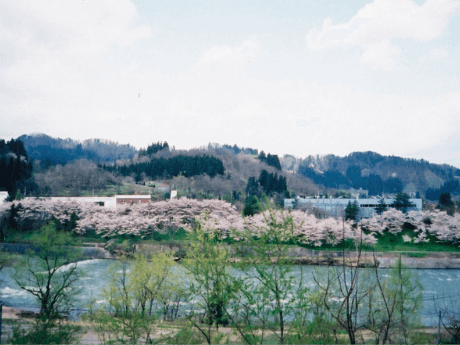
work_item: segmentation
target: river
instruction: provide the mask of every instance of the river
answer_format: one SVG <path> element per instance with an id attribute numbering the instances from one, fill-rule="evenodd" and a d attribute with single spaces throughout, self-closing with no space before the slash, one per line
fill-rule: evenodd
<path id="1" fill-rule="evenodd" d="M 460 269 L 412 269 L 413 274 L 419 276 L 420 281 L 424 289 L 423 294 L 423 298 L 422 321 L 425 326 L 436 326 L 438 321 L 434 305 L 434 299 L 443 306 L 448 305 L 453 309 L 460 310 Z M 73 310 L 73 315 L 78 315 L 85 311 L 91 300 L 94 299 L 97 304 L 104 302 L 101 296 L 101 291 L 107 280 L 106 276 L 109 268 L 115 262 L 111 260 L 93 259 L 78 262 L 78 269 L 84 272 L 84 276 L 78 282 L 78 286 L 82 291 L 76 298 L 75 308 Z M 38 310 L 38 303 L 34 296 L 20 289 L 14 280 L 14 268 L 5 268 L 0 274 L 0 298 L 5 306 L 29 310 Z M 299 275 L 302 269 L 305 284 L 313 288 L 312 274 L 314 270 L 314 266 L 294 266 L 294 274 Z M 383 275 L 388 273 L 388 271 L 382 270 Z"/>

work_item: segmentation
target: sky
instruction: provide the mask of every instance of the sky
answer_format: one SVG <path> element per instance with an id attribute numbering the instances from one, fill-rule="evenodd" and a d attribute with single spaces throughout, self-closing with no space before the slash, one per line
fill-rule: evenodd
<path id="1" fill-rule="evenodd" d="M 18 1 L 0 0 L 0 138 L 9 139 L 25 134 L 42 133 L 55 137 L 83 140 L 93 138 L 107 139 L 141 148 L 158 141 L 166 141 L 177 149 L 189 149 L 213 143 L 237 145 L 280 155 L 289 154 L 302 158 L 311 155 L 333 154 L 343 156 L 355 151 L 369 151 L 460 166 L 460 0 L 206 0 L 24 0 Z"/>

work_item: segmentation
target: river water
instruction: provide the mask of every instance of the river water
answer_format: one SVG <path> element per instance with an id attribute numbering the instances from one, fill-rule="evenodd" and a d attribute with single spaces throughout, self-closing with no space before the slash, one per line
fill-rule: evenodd
<path id="1" fill-rule="evenodd" d="M 436 326 L 438 321 L 435 306 L 435 302 L 443 307 L 447 306 L 460 312 L 460 269 L 412 269 L 413 276 L 418 276 L 424 289 L 423 294 L 423 308 L 421 313 L 422 321 L 425 326 Z M 73 310 L 73 315 L 78 315 L 85 311 L 91 300 L 94 299 L 97 304 L 105 302 L 101 296 L 102 287 L 106 284 L 108 270 L 115 262 L 111 260 L 107 260 L 98 259 L 94 260 L 87 260 L 78 262 L 78 269 L 84 272 L 84 277 L 78 281 L 78 286 L 82 291 L 76 298 L 75 308 Z M 18 308 L 29 310 L 38 310 L 38 304 L 36 298 L 30 294 L 19 288 L 14 279 L 14 269 L 10 268 L 5 268 L 0 274 L 0 297 L 3 302 L 3 305 Z M 315 267 L 311 266 L 294 266 L 294 274 L 299 275 L 302 271 L 304 283 L 310 287 L 314 287 L 312 276 Z M 388 270 L 381 270 L 382 275 L 389 274 Z"/>

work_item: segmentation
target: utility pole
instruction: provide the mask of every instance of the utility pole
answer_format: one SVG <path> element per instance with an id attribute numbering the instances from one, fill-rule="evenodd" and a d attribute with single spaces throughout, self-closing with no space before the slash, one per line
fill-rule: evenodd
<path id="1" fill-rule="evenodd" d="M 437 344 L 440 344 L 440 333 L 441 317 L 441 310 L 439 310 L 439 316 L 438 325 L 437 340 Z"/>
<path id="2" fill-rule="evenodd" d="M 2 309 L 3 305 L 1 300 L 0 303 L 0 343 L 1 345 L 2 329 Z"/>

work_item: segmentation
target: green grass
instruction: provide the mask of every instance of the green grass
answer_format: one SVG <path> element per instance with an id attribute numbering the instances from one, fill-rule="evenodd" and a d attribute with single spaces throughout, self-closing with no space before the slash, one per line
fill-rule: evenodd
<path id="1" fill-rule="evenodd" d="M 411 230 L 405 230 L 396 234 L 386 233 L 383 235 L 377 235 L 378 243 L 375 245 L 374 250 L 382 252 L 395 252 L 393 251 L 402 252 L 406 251 L 409 252 L 413 251 L 422 252 L 460 252 L 460 247 L 448 243 L 441 243 L 436 240 L 434 236 L 428 234 L 427 238 L 431 241 L 427 243 L 421 242 L 423 243 L 404 242 L 403 235 L 407 235 L 413 238 L 415 238 L 418 234 Z M 372 250 L 372 248 L 364 248 L 367 250 Z"/>
<path id="2" fill-rule="evenodd" d="M 397 252 L 414 257 L 423 257 L 423 253 L 436 252 L 445 252 L 460 253 L 460 248 L 456 245 L 449 243 L 438 243 L 433 235 L 428 235 L 429 243 L 424 243 L 404 242 L 403 235 L 410 236 L 413 240 L 418 234 L 411 229 L 407 229 L 395 234 L 387 232 L 382 235 L 378 234 L 376 236 L 378 241 L 375 246 L 364 246 L 363 251 L 392 252 Z M 143 238 L 131 235 L 123 235 L 115 237 L 114 246 L 123 244 L 123 247 L 131 246 L 135 244 L 166 244 L 187 245 L 190 241 L 187 230 L 181 229 L 170 234 L 157 231 L 148 234 Z M 331 251 L 356 250 L 355 244 L 352 240 L 348 240 L 337 245 L 324 244 L 320 247 L 309 244 L 298 243 L 291 241 L 284 244 L 305 248 L 317 251 Z M 80 235 L 74 233 L 75 245 L 81 246 L 84 243 L 106 243 L 113 238 L 106 238 L 99 235 L 93 230 Z M 38 230 L 32 231 L 14 231 L 8 230 L 5 242 L 16 243 L 25 243 L 30 242 L 32 235 Z M 228 239 L 223 241 L 230 244 L 232 240 Z"/>
<path id="3" fill-rule="evenodd" d="M 428 253 L 412 252 L 408 252 L 406 253 L 402 253 L 400 254 L 405 254 L 409 256 L 407 257 L 420 258 L 426 257 Z"/>

